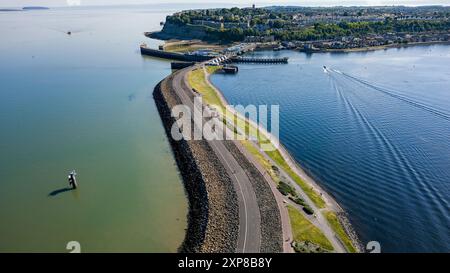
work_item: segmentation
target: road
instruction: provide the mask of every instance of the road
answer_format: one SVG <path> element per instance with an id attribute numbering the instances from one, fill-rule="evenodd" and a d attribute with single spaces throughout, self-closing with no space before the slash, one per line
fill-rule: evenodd
<path id="1" fill-rule="evenodd" d="M 283 253 L 293 253 L 294 251 L 291 245 L 293 238 L 291 225 L 290 220 L 285 202 L 284 197 L 278 190 L 276 186 L 276 183 L 265 170 L 263 166 L 256 160 L 254 156 L 249 153 L 245 147 L 243 147 L 240 141 L 235 140 L 233 141 L 242 154 L 250 161 L 261 174 L 269 185 L 277 203 L 278 208 L 280 213 L 282 228 L 283 236 Z M 224 105 L 228 104 L 226 100 L 223 96 L 221 92 L 213 85 L 212 85 L 208 79 L 208 85 L 215 90 L 220 99 Z M 208 75 L 205 70 L 205 78 L 208 78 Z M 232 108 L 228 108 L 232 112 L 234 112 Z"/>
<path id="2" fill-rule="evenodd" d="M 261 240 L 261 229 L 260 224 L 261 220 L 255 192 L 249 179 L 245 171 L 238 163 L 231 153 L 220 140 L 212 140 L 208 142 L 228 173 L 233 183 L 237 196 L 239 208 L 239 227 L 237 247 L 236 252 L 241 253 L 256 253 L 260 252 Z M 172 86 L 176 94 L 180 99 L 182 103 L 194 112 L 194 107 L 193 98 L 194 94 L 187 84 L 186 76 L 189 71 L 199 67 L 193 66 L 179 71 L 175 73 L 172 82 Z M 196 111 L 202 111 L 200 108 Z M 207 121 L 204 118 L 203 122 Z"/>
<path id="3" fill-rule="evenodd" d="M 285 198 L 279 191 L 276 186 L 276 183 L 254 156 L 250 154 L 250 152 L 238 142 L 236 144 L 238 148 L 241 152 L 257 169 L 261 173 L 268 184 L 269 185 L 277 203 L 278 208 L 280 213 L 282 227 L 283 237 L 283 253 L 294 253 L 294 249 L 292 248 L 291 243 L 293 240 L 292 230 L 289 216 L 285 202 Z"/>

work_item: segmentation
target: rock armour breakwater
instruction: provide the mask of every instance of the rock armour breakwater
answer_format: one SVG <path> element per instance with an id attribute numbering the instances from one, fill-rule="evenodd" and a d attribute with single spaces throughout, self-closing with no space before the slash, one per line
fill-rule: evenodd
<path id="1" fill-rule="evenodd" d="M 176 120 L 170 115 L 172 107 L 181 103 L 170 85 L 173 74 L 155 86 L 153 95 L 178 166 L 184 182 L 189 202 L 188 226 L 184 241 L 179 250 L 181 252 L 235 252 L 239 227 L 237 196 L 230 178 L 209 145 L 206 140 L 187 140 L 174 141 L 170 133 L 172 125 Z"/>

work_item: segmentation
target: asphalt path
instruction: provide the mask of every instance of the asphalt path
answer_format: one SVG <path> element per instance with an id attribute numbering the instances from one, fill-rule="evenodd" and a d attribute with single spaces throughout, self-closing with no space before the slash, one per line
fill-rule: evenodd
<path id="1" fill-rule="evenodd" d="M 239 209 L 239 229 L 237 247 L 236 252 L 241 253 L 256 253 L 260 252 L 261 242 L 261 228 L 260 224 L 261 220 L 255 192 L 252 186 L 251 182 L 244 169 L 238 163 L 232 154 L 225 146 L 222 140 L 208 140 L 208 142 L 229 175 L 233 183 L 234 188 L 237 194 Z M 183 104 L 191 109 L 193 114 L 194 108 L 193 98 L 196 94 L 189 88 L 186 82 L 186 76 L 189 71 L 198 67 L 194 66 L 175 72 L 172 79 L 171 86 Z M 203 118 L 203 123 L 207 122 L 206 118 Z M 202 111 L 202 109 L 195 109 L 198 111 Z"/>

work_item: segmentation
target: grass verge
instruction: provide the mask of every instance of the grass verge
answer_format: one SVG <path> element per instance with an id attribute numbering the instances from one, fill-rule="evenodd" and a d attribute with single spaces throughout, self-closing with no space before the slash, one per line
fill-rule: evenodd
<path id="1" fill-rule="evenodd" d="M 187 41 L 167 41 L 164 45 L 164 50 L 169 52 L 173 52 L 184 53 L 200 50 L 210 50 L 215 52 L 219 52 L 223 50 L 225 46 L 213 44 L 209 44 L 198 40 L 191 40 Z"/>
<path id="2" fill-rule="evenodd" d="M 325 211 L 327 212 L 323 212 L 323 214 L 329 223 L 334 232 L 338 235 L 339 239 L 342 241 L 346 248 L 350 253 L 355 253 L 357 252 L 355 248 L 352 243 L 351 239 L 350 238 L 344 230 L 338 219 L 336 214 L 334 212 L 330 211 Z"/>
<path id="3" fill-rule="evenodd" d="M 319 194 L 300 177 L 292 170 L 285 160 L 281 155 L 281 153 L 277 150 L 273 151 L 268 151 L 266 152 L 269 157 L 275 162 L 297 183 L 308 196 L 315 205 L 319 208 L 325 208 L 325 202 Z"/>
<path id="4" fill-rule="evenodd" d="M 216 106 L 221 108 L 222 110 L 226 107 L 223 105 L 219 96 L 215 90 L 207 81 L 205 77 L 204 69 L 195 69 L 197 70 L 190 71 L 187 76 L 188 82 L 191 88 L 193 88 L 202 95 L 204 103 Z M 207 68 L 207 72 L 210 74 L 221 68 L 218 66 L 211 66 Z"/>
<path id="5" fill-rule="evenodd" d="M 334 249 L 330 242 L 320 230 L 320 229 L 315 226 L 299 212 L 292 206 L 287 207 L 291 223 L 293 236 L 295 241 L 299 242 L 308 241 L 313 243 L 327 250 L 333 251 Z"/>

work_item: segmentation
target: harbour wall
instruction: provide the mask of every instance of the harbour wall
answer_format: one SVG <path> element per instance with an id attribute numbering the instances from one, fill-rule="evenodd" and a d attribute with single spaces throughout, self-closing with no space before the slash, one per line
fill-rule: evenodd
<path id="1" fill-rule="evenodd" d="M 195 64 L 195 62 L 171 62 L 171 69 L 181 69 L 191 66 Z"/>
<path id="2" fill-rule="evenodd" d="M 209 60 L 213 58 L 215 57 L 213 57 L 200 55 L 193 55 L 185 54 L 174 52 L 170 52 L 161 50 L 153 49 L 145 47 L 141 47 L 141 54 L 144 55 L 155 57 L 168 59 L 180 61 L 191 62 L 201 62 Z"/>

